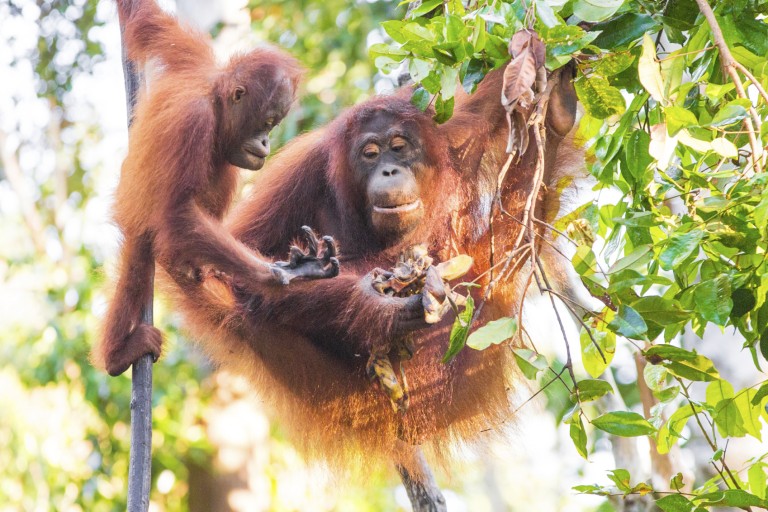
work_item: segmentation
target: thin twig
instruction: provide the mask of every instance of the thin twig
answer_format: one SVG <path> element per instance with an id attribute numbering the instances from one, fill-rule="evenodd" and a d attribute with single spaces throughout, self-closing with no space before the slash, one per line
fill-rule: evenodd
<path id="1" fill-rule="evenodd" d="M 570 346 L 565 328 L 555 303 L 553 294 L 549 294 L 550 301 L 556 317 L 563 339 L 566 351 L 567 359 L 565 365 L 573 382 L 578 400 L 578 386 L 576 386 L 577 381 L 573 369 L 572 356 Z M 537 259 L 536 263 L 544 283 L 547 288 L 551 288 L 540 262 Z M 593 342 L 600 353 L 604 362 L 606 361 L 605 357 L 595 341 L 593 339 Z M 534 274 L 539 288 L 543 289 L 536 274 Z"/>
<path id="2" fill-rule="evenodd" d="M 565 365 L 558 373 L 538 390 L 534 393 L 514 410 L 512 414 L 514 415 L 526 405 L 536 398 L 536 397 L 557 380 L 561 377 L 562 374 L 566 369 Z"/>
<path id="3" fill-rule="evenodd" d="M 602 350 L 595 339 L 589 327 L 583 319 L 581 319 L 575 310 L 567 301 L 574 302 L 547 286 L 546 288 L 540 288 L 540 292 L 545 292 L 551 295 L 558 297 L 563 305 L 567 308 L 586 331 L 594 347 L 596 348 L 604 363 L 608 363 Z M 586 312 L 592 314 L 596 317 L 592 312 L 575 303 L 574 304 L 581 308 Z M 543 267 L 539 263 L 539 268 L 542 275 L 544 271 Z"/>
<path id="4" fill-rule="evenodd" d="M 698 412 L 688 392 L 688 388 L 684 384 L 682 379 L 675 377 L 679 384 L 681 389 L 681 393 L 686 399 L 692 411 L 694 417 L 705 440 L 714 453 L 719 449 L 714 439 L 709 436 L 699 416 L 699 410 Z M 732 488 L 722 470 L 728 474 L 735 488 L 740 489 L 740 485 L 727 465 L 723 456 L 721 460 L 722 469 L 718 469 L 714 462 L 711 462 L 720 475 L 725 485 Z M 749 506 L 746 510 L 752 510 Z"/>
<path id="5" fill-rule="evenodd" d="M 737 94 L 740 98 L 749 99 L 745 91 L 742 81 L 738 74 L 738 63 L 732 55 L 728 47 L 723 34 L 712 9 L 706 0 L 696 0 L 699 9 L 704 16 L 712 32 L 713 40 L 719 51 L 722 66 L 725 71 L 730 77 L 736 89 Z M 762 148 L 758 143 L 758 139 L 755 129 L 760 129 L 761 121 L 757 112 L 750 102 L 750 106 L 749 110 L 751 118 L 744 118 L 744 124 L 748 132 L 749 141 L 752 152 L 753 170 L 757 173 L 762 173 L 762 163 L 761 158 Z"/>
<path id="6" fill-rule="evenodd" d="M 564 232 L 556 228 L 552 225 L 544 221 L 537 218 L 532 219 L 537 223 L 557 233 L 565 238 L 569 242 L 575 246 L 580 245 L 576 241 L 571 238 Z"/>
<path id="7" fill-rule="evenodd" d="M 736 60 L 733 60 L 733 65 L 743 74 L 747 77 L 747 78 L 760 94 L 763 98 L 766 103 L 768 103 L 768 93 L 763 87 L 760 81 L 756 79 L 754 75 L 744 66 Z"/>

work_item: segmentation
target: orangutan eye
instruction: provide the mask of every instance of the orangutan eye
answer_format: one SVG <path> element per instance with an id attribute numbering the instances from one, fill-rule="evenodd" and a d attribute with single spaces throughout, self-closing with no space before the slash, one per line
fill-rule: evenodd
<path id="1" fill-rule="evenodd" d="M 394 137 L 391 143 L 391 149 L 396 152 L 398 152 L 406 147 L 407 141 L 402 137 Z"/>
<path id="2" fill-rule="evenodd" d="M 377 145 L 372 143 L 365 146 L 363 150 L 363 155 L 365 158 L 372 159 L 376 158 L 379 155 L 380 151 Z"/>
<path id="3" fill-rule="evenodd" d="M 273 117 L 269 117 L 265 122 L 265 127 L 269 130 L 271 130 L 275 125 L 275 118 Z"/>
<path id="4" fill-rule="evenodd" d="M 246 93 L 245 87 L 239 86 L 235 88 L 233 95 L 233 101 L 235 102 L 239 102 Z"/>

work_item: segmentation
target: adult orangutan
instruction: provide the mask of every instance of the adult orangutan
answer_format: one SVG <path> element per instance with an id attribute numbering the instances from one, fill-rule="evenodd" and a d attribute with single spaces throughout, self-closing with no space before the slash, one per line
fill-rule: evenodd
<path id="1" fill-rule="evenodd" d="M 201 289 L 177 295 L 193 333 L 216 362 L 247 377 L 304 452 L 345 463 L 350 456 L 370 460 L 393 457 L 401 464 L 409 456 L 407 446 L 421 444 L 438 456 L 450 448 L 453 441 L 469 439 L 483 430 L 496 430 L 510 414 L 509 385 L 512 366 L 509 348 L 496 345 L 484 351 L 464 350 L 449 364 L 441 364 L 452 319 L 445 317 L 439 327 L 426 330 L 418 301 L 383 296 L 371 289 L 369 271 L 375 267 L 389 267 L 406 247 L 423 242 L 439 262 L 462 252 L 474 256 L 475 266 L 468 280 L 479 276 L 484 289 L 490 264 L 489 216 L 500 169 L 506 159 L 507 123 L 500 103 L 502 72 L 489 73 L 472 96 L 458 98 L 454 118 L 440 127 L 410 103 L 408 93 L 376 98 L 348 110 L 329 125 L 290 144 L 273 161 L 250 197 L 236 210 L 231 223 L 232 234 L 248 246 L 270 256 L 281 254 L 305 223 L 334 235 L 343 253 L 344 270 L 336 279 L 292 285 L 289 290 L 267 290 L 257 294 L 237 289 L 233 302 L 218 301 L 219 294 Z M 411 331 L 416 352 L 407 368 L 411 402 L 405 415 L 394 414 L 385 396 L 374 389 L 365 373 L 370 348 L 397 338 Z M 551 95 L 547 126 L 547 155 L 554 156 L 574 121 L 576 100 L 568 71 Z M 532 185 L 537 150 L 533 145 L 509 171 L 500 191 L 505 210 L 518 218 Z M 520 284 L 513 280 L 497 287 L 477 324 L 513 313 L 519 304 Z M 545 172 L 545 182 L 579 164 L 575 150 L 566 145 L 557 163 L 550 157 Z M 504 216 L 493 223 L 498 248 L 516 237 L 520 222 Z"/>
<path id="2" fill-rule="evenodd" d="M 173 17 L 163 12 L 153 0 L 119 1 L 117 5 L 125 27 L 124 37 L 128 56 L 139 64 L 157 60 L 161 72 L 152 78 L 150 91 L 140 96 L 130 135 L 130 145 L 116 193 L 115 218 L 124 238 L 121 253 L 120 274 L 106 320 L 103 337 L 94 352 L 94 361 L 113 375 L 119 375 L 144 354 L 160 355 L 162 340 L 161 331 L 140 321 L 141 309 L 152 293 L 151 273 L 154 259 L 176 280 L 189 280 L 207 273 L 226 273 L 237 287 L 252 293 L 285 284 L 294 277 L 314 278 L 335 276 L 339 271 L 332 240 L 324 239 L 322 254 L 304 254 L 294 248 L 289 264 L 273 264 L 226 233 L 220 222 L 236 191 L 237 167 L 260 170 L 269 152 L 269 132 L 288 113 L 302 71 L 294 58 L 272 49 L 260 49 L 233 57 L 225 67 L 218 66 L 204 35 L 181 27 Z"/>

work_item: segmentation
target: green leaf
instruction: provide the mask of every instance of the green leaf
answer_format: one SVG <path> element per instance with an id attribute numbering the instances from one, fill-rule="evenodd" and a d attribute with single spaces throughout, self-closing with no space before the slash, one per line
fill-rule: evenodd
<path id="1" fill-rule="evenodd" d="M 744 421 L 738 408 L 732 398 L 728 398 L 719 402 L 716 406 L 712 415 L 719 432 L 722 437 L 743 437 L 746 433 L 744 425 Z"/>
<path id="2" fill-rule="evenodd" d="M 590 401 L 595 400 L 613 391 L 611 384 L 603 380 L 595 379 L 586 379 L 578 382 L 578 394 L 580 401 Z"/>
<path id="3" fill-rule="evenodd" d="M 766 474 L 764 470 L 764 463 L 755 463 L 748 469 L 748 476 L 749 488 L 752 493 L 762 499 L 766 499 L 766 485 L 767 481 Z"/>
<path id="4" fill-rule="evenodd" d="M 429 13 L 439 6 L 443 6 L 443 0 L 427 0 L 418 7 L 411 12 L 411 17 L 415 18 Z"/>
<path id="5" fill-rule="evenodd" d="M 732 489 L 730 490 L 720 491 L 701 495 L 696 498 L 699 506 L 725 506 L 742 508 L 749 507 L 755 507 L 768 508 L 768 501 L 762 499 L 755 495 L 739 489 Z"/>
<path id="6" fill-rule="evenodd" d="M 473 93 L 478 85 L 485 75 L 485 69 L 482 61 L 478 59 L 473 58 L 462 64 L 460 75 L 463 89 L 469 94 Z"/>
<path id="7" fill-rule="evenodd" d="M 594 26 L 589 30 L 594 31 L 602 31 L 599 36 L 595 39 L 593 44 L 603 49 L 613 51 L 630 43 L 635 41 L 647 33 L 654 31 L 658 24 L 652 17 L 646 14 L 640 14 L 629 12 Z"/>
<path id="8" fill-rule="evenodd" d="M 672 361 L 664 363 L 664 366 L 675 376 L 695 381 L 714 381 L 720 378 L 719 374 L 711 360 L 701 355 L 697 355 L 694 359 L 688 360 Z"/>
<path id="9" fill-rule="evenodd" d="M 722 127 L 731 125 L 741 121 L 747 117 L 748 113 L 744 106 L 732 103 L 719 110 L 712 120 L 707 126 L 716 127 Z"/>
<path id="10" fill-rule="evenodd" d="M 432 48 L 433 53 L 437 61 L 449 67 L 454 65 L 458 62 L 459 58 L 456 53 L 456 51 L 459 46 L 455 41 L 451 43 L 446 43 L 433 45 Z"/>
<path id="11" fill-rule="evenodd" d="M 415 105 L 419 110 L 424 111 L 427 109 L 430 103 L 431 95 L 423 87 L 419 87 L 414 90 L 411 100 L 411 103 Z"/>
<path id="12" fill-rule="evenodd" d="M 484 18 L 480 16 L 475 16 L 475 23 L 471 40 L 471 43 L 475 52 L 479 52 L 483 50 L 487 41 L 486 23 Z"/>
<path id="13" fill-rule="evenodd" d="M 547 51 L 553 56 L 568 56 L 582 49 L 591 43 L 598 34 L 585 32 L 581 27 L 570 25 L 557 25 L 546 32 L 543 36 L 547 47 Z"/>
<path id="14" fill-rule="evenodd" d="M 396 42 L 403 44 L 411 42 L 426 41 L 435 41 L 435 35 L 428 29 L 414 22 L 407 22 L 396 20 L 381 22 L 381 26 L 390 37 Z"/>
<path id="15" fill-rule="evenodd" d="M 665 270 L 674 270 L 681 264 L 695 251 L 698 253 L 701 241 L 705 235 L 703 231 L 695 229 L 690 232 L 672 237 L 659 255 L 659 260 L 661 267 Z"/>
<path id="16" fill-rule="evenodd" d="M 580 415 L 576 415 L 570 423 L 570 436 L 578 452 L 584 459 L 588 459 L 587 442 L 588 439 L 582 419 Z"/>
<path id="17" fill-rule="evenodd" d="M 733 387 L 729 382 L 723 380 L 719 380 L 708 384 L 706 392 L 706 402 L 713 407 L 715 407 L 722 401 L 726 399 L 732 399 L 735 395 Z"/>
<path id="18" fill-rule="evenodd" d="M 768 383 L 764 383 L 757 391 L 755 395 L 752 399 L 752 405 L 759 406 L 761 402 L 768 394 Z"/>
<path id="19" fill-rule="evenodd" d="M 751 402 L 753 397 L 756 396 L 756 390 L 748 389 L 737 393 L 733 400 L 738 410 L 743 421 L 743 428 L 747 434 L 761 441 L 761 434 L 762 426 L 760 420 L 760 415 L 762 411 L 759 406 L 753 406 Z"/>
<path id="20" fill-rule="evenodd" d="M 454 97 L 458 79 L 458 74 L 459 70 L 456 68 L 445 68 L 441 77 L 441 97 L 446 100 L 451 99 Z"/>
<path id="21" fill-rule="evenodd" d="M 435 70 L 431 70 L 426 77 L 422 80 L 420 85 L 430 93 L 433 94 L 437 94 L 440 90 L 440 80 Z"/>
<path id="22" fill-rule="evenodd" d="M 454 14 L 449 14 L 445 16 L 446 23 L 444 32 L 446 41 L 450 42 L 464 40 L 468 34 L 469 30 L 461 18 L 461 17 Z"/>
<path id="23" fill-rule="evenodd" d="M 592 421 L 593 426 L 610 434 L 622 437 L 631 437 L 648 435 L 652 434 L 656 431 L 652 425 L 640 415 L 634 412 L 622 411 L 617 411 L 608 413 L 602 415 Z"/>
<path id="24" fill-rule="evenodd" d="M 625 0 L 575 0 L 573 7 L 574 14 L 584 21 L 591 22 L 597 22 L 602 21 L 612 16 L 623 4 Z"/>
<path id="25" fill-rule="evenodd" d="M 442 95 L 438 95 L 438 96 L 435 102 L 435 115 L 433 118 L 436 123 L 441 124 L 445 122 L 451 118 L 453 113 L 454 105 L 454 98 L 452 97 L 447 100 L 443 99 Z"/>
<path id="26" fill-rule="evenodd" d="M 754 293 L 748 288 L 739 288 L 732 292 L 731 297 L 733 304 L 733 308 L 730 315 L 734 318 L 738 318 L 753 310 L 757 303 Z"/>
<path id="27" fill-rule="evenodd" d="M 419 83 L 427 77 L 431 71 L 431 67 L 430 63 L 421 59 L 413 58 L 409 60 L 408 70 L 414 82 Z"/>
<path id="28" fill-rule="evenodd" d="M 664 367 L 657 364 L 648 364 L 644 365 L 643 376 L 648 387 L 653 391 L 659 391 L 663 389 L 666 384 L 668 373 Z"/>
<path id="29" fill-rule="evenodd" d="M 670 361 L 690 361 L 694 360 L 698 357 L 697 353 L 682 348 L 667 344 L 660 344 L 648 348 L 644 353 L 647 360 L 653 364 L 659 364 L 663 358 Z"/>
<path id="30" fill-rule="evenodd" d="M 600 331 L 592 329 L 591 332 L 595 342 L 594 344 L 586 331 L 583 327 L 580 336 L 580 341 L 583 365 L 588 374 L 594 378 L 599 377 L 605 370 L 611 362 L 615 353 L 616 347 L 616 342 L 615 333 L 608 331 Z M 600 354 L 597 348 L 598 346 L 602 352 L 604 359 Z"/>
<path id="31" fill-rule="evenodd" d="M 605 54 L 597 61 L 592 63 L 594 72 L 599 75 L 609 77 L 616 75 L 629 68 L 635 60 L 635 56 L 627 52 L 628 53 L 621 53 Z"/>
<path id="32" fill-rule="evenodd" d="M 610 268 L 607 273 L 612 274 L 628 268 L 639 268 L 647 263 L 652 257 L 652 246 L 648 245 L 643 245 L 638 247 L 632 252 L 615 262 Z"/>
<path id="33" fill-rule="evenodd" d="M 625 150 L 627 166 L 632 176 L 640 183 L 649 165 L 653 163 L 653 159 L 648 150 L 651 140 L 649 134 L 643 130 L 635 130 L 630 135 L 625 144 Z"/>
<path id="34" fill-rule="evenodd" d="M 677 134 L 681 129 L 698 126 L 699 122 L 694 113 L 687 109 L 676 106 L 669 106 L 664 109 L 665 117 L 669 134 L 673 136 Z"/>
<path id="35" fill-rule="evenodd" d="M 539 372 L 549 367 L 548 362 L 544 356 L 529 349 L 514 349 L 513 353 L 518 366 L 525 377 L 530 380 L 534 380 Z"/>
<path id="36" fill-rule="evenodd" d="M 633 212 L 629 212 L 623 217 L 612 219 L 616 223 L 631 227 L 652 227 L 658 225 L 660 222 L 656 215 L 651 211 L 644 211 L 640 212 L 634 211 Z"/>
<path id="37" fill-rule="evenodd" d="M 707 280 L 695 286 L 693 290 L 694 301 L 698 309 L 698 311 L 705 319 L 718 325 L 725 325 L 731 312 L 733 305 L 731 297 L 731 285 L 729 276 L 722 274 L 713 279 Z"/>
<path id="38" fill-rule="evenodd" d="M 669 0 L 666 4 L 663 14 L 666 23 L 671 24 L 680 30 L 688 30 L 692 29 L 698 13 L 697 6 L 695 0 Z"/>
<path id="39" fill-rule="evenodd" d="M 711 141 L 712 148 L 717 154 L 725 158 L 729 158 L 733 159 L 738 158 L 738 149 L 732 142 L 727 139 L 723 137 L 718 137 Z"/>
<path id="40" fill-rule="evenodd" d="M 581 485 L 573 486 L 572 489 L 580 493 L 594 495 L 607 496 L 612 494 L 611 490 L 603 488 L 602 486 L 595 484 L 588 485 Z"/>
<path id="41" fill-rule="evenodd" d="M 638 69 L 639 79 L 644 88 L 646 89 L 653 99 L 660 103 L 665 102 L 664 91 L 665 89 L 660 66 L 656 58 L 656 45 L 647 33 L 643 37 L 642 52 L 638 64 Z"/>
<path id="42" fill-rule="evenodd" d="M 609 324 L 608 328 L 615 332 L 628 338 L 639 339 L 643 339 L 643 334 L 647 333 L 647 326 L 643 318 L 631 307 L 623 304 L 619 306 L 619 312 Z"/>
<path id="43" fill-rule="evenodd" d="M 658 399 L 660 403 L 668 403 L 677 397 L 680 393 L 680 386 L 674 385 L 669 387 L 653 392 L 654 396 Z"/>
<path id="44" fill-rule="evenodd" d="M 692 512 L 695 508 L 694 504 L 681 494 L 671 494 L 666 496 L 665 496 L 655 502 L 658 507 L 664 512 Z"/>
<path id="45" fill-rule="evenodd" d="M 408 54 L 407 51 L 382 43 L 378 43 L 371 46 L 369 50 L 369 55 L 372 60 L 375 60 L 381 57 L 392 59 L 394 61 L 403 61 Z"/>
<path id="46" fill-rule="evenodd" d="M 499 344 L 513 337 L 516 333 L 518 328 L 516 319 L 512 317 L 506 317 L 491 321 L 472 332 L 467 340 L 467 345 L 472 348 L 478 350 L 483 350 L 493 344 Z"/>
<path id="47" fill-rule="evenodd" d="M 648 322 L 663 326 L 674 324 L 688 320 L 690 318 L 691 312 L 684 310 L 677 301 L 670 300 L 657 296 L 647 296 L 640 298 L 632 303 L 632 307 Z"/>
<path id="48" fill-rule="evenodd" d="M 671 478 L 669 486 L 670 486 L 670 489 L 677 490 L 679 491 L 683 489 L 685 485 L 682 473 L 679 472 Z"/>
<path id="49" fill-rule="evenodd" d="M 534 5 L 536 10 L 537 17 L 545 26 L 549 27 L 562 26 L 562 20 L 558 19 L 551 7 L 544 1 L 540 2 L 536 2 Z"/>
<path id="50" fill-rule="evenodd" d="M 690 417 L 702 410 L 701 406 L 685 403 L 676 411 L 671 415 L 669 419 L 659 430 L 657 437 L 657 449 L 660 454 L 668 453 L 670 449 L 682 435 L 682 431 Z"/>
<path id="51" fill-rule="evenodd" d="M 616 469 L 610 471 L 608 477 L 610 480 L 614 482 L 619 490 L 626 493 L 631 491 L 631 486 L 630 475 L 628 471 L 624 469 Z"/>
<path id="52" fill-rule="evenodd" d="M 735 89 L 734 83 L 720 84 L 707 83 L 705 89 L 705 93 L 707 97 L 714 103 L 719 103 L 725 95 Z"/>
<path id="53" fill-rule="evenodd" d="M 765 328 L 761 334 L 759 342 L 759 348 L 760 352 L 764 358 L 768 360 L 768 328 Z"/>
<path id="54" fill-rule="evenodd" d="M 624 98 L 619 90 L 615 87 L 611 86 L 607 79 L 597 76 L 590 77 L 582 77 L 575 81 L 575 87 L 578 97 L 582 102 L 589 115 L 598 119 L 604 119 L 611 116 L 621 114 L 625 111 L 626 107 Z"/>
<path id="55" fill-rule="evenodd" d="M 442 359 L 442 363 L 448 363 L 463 349 L 467 341 L 470 325 L 474 311 L 474 300 L 468 294 L 465 305 L 464 310 L 458 314 L 453 324 L 450 334 L 448 348 Z"/>
<path id="56" fill-rule="evenodd" d="M 597 267 L 596 258 L 590 246 L 582 245 L 577 248 L 572 260 L 573 266 L 579 275 L 585 276 L 594 274 Z"/>

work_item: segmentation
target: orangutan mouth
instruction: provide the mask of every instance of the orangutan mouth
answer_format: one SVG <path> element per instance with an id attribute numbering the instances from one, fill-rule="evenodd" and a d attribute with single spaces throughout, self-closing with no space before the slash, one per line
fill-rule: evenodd
<path id="1" fill-rule="evenodd" d="M 374 212 L 379 213 L 389 214 L 394 213 L 405 213 L 410 212 L 416 210 L 422 206 L 422 201 L 419 199 L 413 202 L 395 206 L 388 207 L 378 206 L 373 206 Z"/>

